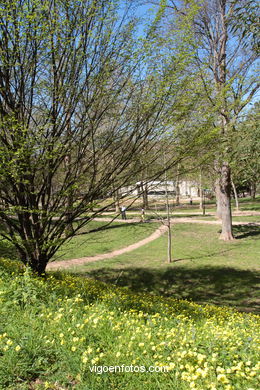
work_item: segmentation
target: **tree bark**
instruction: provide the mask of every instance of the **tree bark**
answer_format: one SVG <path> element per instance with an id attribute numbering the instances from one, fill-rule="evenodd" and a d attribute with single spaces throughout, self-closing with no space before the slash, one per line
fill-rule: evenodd
<path id="1" fill-rule="evenodd" d="M 234 195 L 236 207 L 236 211 L 239 211 L 239 204 L 237 191 L 234 183 L 232 179 L 231 178 L 231 182 Z"/>
<path id="2" fill-rule="evenodd" d="M 219 98 L 220 107 L 219 114 L 219 121 L 221 129 L 221 136 L 226 142 L 228 138 L 229 115 L 228 100 L 226 91 L 227 85 L 227 46 L 228 36 L 227 13 L 227 6 L 228 2 L 225 0 L 219 0 L 216 4 L 216 9 L 215 34 L 210 35 L 210 39 L 213 55 L 212 54 L 214 79 L 217 93 Z M 219 178 L 215 184 L 217 203 L 217 218 L 222 218 L 222 232 L 220 236 L 220 239 L 228 241 L 233 239 L 232 228 L 231 199 L 231 183 L 230 168 L 228 163 L 229 149 L 226 145 L 222 155 L 217 162 L 217 170 L 219 173 Z"/>
<path id="3" fill-rule="evenodd" d="M 147 209 L 149 205 L 148 202 L 148 189 L 147 184 L 145 184 L 141 181 L 140 185 L 141 191 L 143 202 L 142 208 L 145 210 Z"/>
<path id="4" fill-rule="evenodd" d="M 216 204 L 216 215 L 217 219 L 222 219 L 222 211 L 221 204 L 220 187 L 220 178 L 217 178 L 215 182 L 215 186 Z"/>
<path id="5" fill-rule="evenodd" d="M 119 199 L 120 199 L 119 195 L 119 191 L 117 190 L 116 190 L 113 195 L 113 197 L 115 208 L 115 212 L 118 213 L 120 212 L 120 204 Z"/>
<path id="6" fill-rule="evenodd" d="M 220 200 L 222 219 L 222 230 L 221 234 L 219 238 L 222 240 L 227 241 L 233 240 L 234 238 L 232 230 L 232 223 L 231 204 L 230 199 L 231 201 L 231 171 L 228 162 L 223 162 L 221 169 L 221 175 L 219 183 L 220 185 Z"/>
<path id="7" fill-rule="evenodd" d="M 26 261 L 23 263 L 26 265 L 30 267 L 30 268 L 33 272 L 34 273 L 39 276 L 44 276 L 45 274 L 46 267 L 50 259 L 42 250 L 40 254 L 40 252 L 36 251 L 33 253 L 29 253 L 25 254 L 24 252 L 19 250 L 20 255 L 24 258 L 26 257 Z"/>
<path id="8" fill-rule="evenodd" d="M 256 184 L 254 181 L 251 185 L 250 192 L 251 192 L 250 196 L 251 195 L 252 200 L 255 200 L 256 196 Z"/>
<path id="9" fill-rule="evenodd" d="M 148 188 L 146 183 L 144 187 L 143 198 L 143 207 L 144 209 L 148 209 L 149 205 L 148 198 Z"/>
<path id="10" fill-rule="evenodd" d="M 203 197 L 202 182 L 202 173 L 200 170 L 199 181 L 199 192 L 200 202 L 199 207 L 202 211 L 203 207 Z"/>
<path id="11" fill-rule="evenodd" d="M 169 204 L 168 187 L 167 170 L 165 170 L 165 190 L 166 202 L 167 220 L 168 238 L 167 257 L 167 262 L 170 263 L 172 262 L 172 245 L 171 228 L 170 209 Z M 165 154 L 164 156 L 164 165 L 165 163 Z"/>
<path id="12" fill-rule="evenodd" d="M 176 184 L 176 197 L 175 202 L 176 206 L 180 204 L 180 195 L 179 180 L 179 168 L 177 165 L 177 169 Z"/>
<path id="13" fill-rule="evenodd" d="M 70 236 L 72 235 L 74 230 L 73 229 L 72 219 L 73 201 L 73 189 L 69 187 L 66 202 L 66 224 L 65 235 L 69 237 Z M 65 158 L 65 166 L 67 174 L 70 173 L 71 156 L 69 153 Z"/>

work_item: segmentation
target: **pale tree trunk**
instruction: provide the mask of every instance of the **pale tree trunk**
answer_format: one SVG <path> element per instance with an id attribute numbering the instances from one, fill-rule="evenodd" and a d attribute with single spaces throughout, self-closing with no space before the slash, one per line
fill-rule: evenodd
<path id="1" fill-rule="evenodd" d="M 228 163 L 223 162 L 221 169 L 221 175 L 219 183 L 220 185 L 220 200 L 222 216 L 222 230 L 221 234 L 219 238 L 225 241 L 229 241 L 234 239 L 232 229 L 232 225 L 231 202 L 231 173 L 230 168 Z"/>
<path id="2" fill-rule="evenodd" d="M 120 200 L 119 191 L 117 190 L 113 193 L 113 197 L 115 208 L 115 212 L 118 213 L 120 212 Z"/>
<path id="3" fill-rule="evenodd" d="M 169 199 L 167 185 L 167 181 L 165 185 L 166 191 L 165 190 L 166 198 L 166 202 L 167 220 L 167 233 L 168 238 L 167 253 L 167 262 L 170 263 L 172 262 L 172 244 L 171 225 L 170 214 Z"/>
<path id="4" fill-rule="evenodd" d="M 199 207 L 202 211 L 203 207 L 203 196 L 202 181 L 202 169 L 200 170 L 199 181 L 199 192 L 200 202 Z"/>
<path id="5" fill-rule="evenodd" d="M 215 187 L 216 205 L 216 216 L 218 219 L 222 219 L 221 201 L 220 192 L 220 180 L 218 177 L 215 181 Z"/>
<path id="6" fill-rule="evenodd" d="M 148 207 L 149 206 L 148 201 L 148 188 L 147 183 L 145 184 L 141 181 L 140 185 L 141 189 L 142 196 L 143 202 L 142 208 L 146 210 Z"/>
<path id="7" fill-rule="evenodd" d="M 177 170 L 176 183 L 176 195 L 175 204 L 178 205 L 180 204 L 180 194 L 179 179 L 179 166 L 177 166 Z"/>
<path id="8" fill-rule="evenodd" d="M 213 68 L 216 88 L 219 94 L 221 104 L 221 108 L 219 112 L 221 131 L 221 136 L 227 141 L 229 123 L 227 93 L 226 95 L 227 67 L 226 59 L 227 57 L 227 42 L 228 38 L 227 19 L 227 0 L 219 0 L 218 5 L 218 19 L 216 23 L 215 42 L 213 37 L 212 43 L 213 51 Z M 219 196 L 219 202 L 217 212 L 218 217 L 221 211 L 222 225 L 222 231 L 220 237 L 223 240 L 228 241 L 233 239 L 232 226 L 231 201 L 231 173 L 228 161 L 229 148 L 225 146 L 225 150 L 219 163 L 220 170 L 219 185 L 219 194 L 218 191 L 218 184 L 216 190 L 217 200 Z"/>
<path id="9" fill-rule="evenodd" d="M 231 178 L 231 183 L 234 195 L 236 207 L 236 211 L 239 211 L 239 205 L 238 196 L 237 192 L 236 187 L 232 179 Z"/>
<path id="10" fill-rule="evenodd" d="M 250 190 L 250 195 L 253 201 L 254 199 L 255 201 L 256 195 L 256 184 L 254 181 L 251 185 Z"/>
<path id="11" fill-rule="evenodd" d="M 170 263 L 172 262 L 172 243 L 171 226 L 170 213 L 169 200 L 168 191 L 167 172 L 165 168 L 165 188 L 166 202 L 167 220 L 168 241 L 167 256 L 167 262 Z M 165 154 L 164 157 L 164 164 L 166 167 L 165 160 Z"/>
<path id="12" fill-rule="evenodd" d="M 167 218 L 168 242 L 168 254 L 167 259 L 168 263 L 171 263 L 172 261 L 172 250 L 171 233 L 171 223 L 170 218 L 169 203 L 168 192 L 167 194 Z"/>

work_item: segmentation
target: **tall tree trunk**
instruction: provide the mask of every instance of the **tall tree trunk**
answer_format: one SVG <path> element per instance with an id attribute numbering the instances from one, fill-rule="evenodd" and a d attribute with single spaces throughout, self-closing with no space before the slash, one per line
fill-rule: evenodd
<path id="1" fill-rule="evenodd" d="M 167 171 L 165 168 L 165 190 L 166 202 L 167 220 L 168 239 L 167 258 L 167 262 L 170 263 L 172 262 L 172 244 L 171 227 L 170 210 L 169 201 L 168 190 L 168 186 Z M 166 169 L 165 157 L 165 153 L 164 155 L 164 165 Z"/>
<path id="2" fill-rule="evenodd" d="M 180 204 L 180 191 L 179 182 L 180 184 L 179 178 L 180 180 L 179 175 L 179 167 L 177 164 L 177 169 L 176 184 L 176 195 L 175 204 L 178 205 Z"/>
<path id="3" fill-rule="evenodd" d="M 251 183 L 250 193 L 252 200 L 255 200 L 256 196 L 256 183 L 254 182 Z"/>
<path id="4" fill-rule="evenodd" d="M 199 192 L 200 202 L 199 207 L 202 211 L 203 207 L 203 196 L 202 181 L 202 169 L 200 169 L 199 182 Z"/>
<path id="5" fill-rule="evenodd" d="M 72 219 L 73 203 L 73 189 L 69 187 L 66 202 L 66 217 L 65 215 L 66 220 L 66 224 L 65 235 L 68 236 L 72 235 L 74 230 L 73 229 Z M 66 171 L 69 172 L 70 172 L 71 159 L 71 155 L 69 153 L 65 158 L 65 163 Z"/>
<path id="6" fill-rule="evenodd" d="M 238 196 L 237 192 L 236 187 L 232 179 L 231 178 L 231 183 L 234 195 L 236 207 L 236 211 L 239 211 L 239 205 Z"/>
<path id="7" fill-rule="evenodd" d="M 231 171 L 228 163 L 223 162 L 221 169 L 221 175 L 219 183 L 220 185 L 220 199 L 222 218 L 222 230 L 221 234 L 219 238 L 225 241 L 233 240 L 234 238 L 232 230 L 232 225 L 231 202 Z"/>
<path id="8" fill-rule="evenodd" d="M 149 205 L 148 200 L 148 188 L 147 183 L 144 184 L 142 180 L 140 183 L 140 187 L 142 195 L 143 203 L 142 207 L 145 211 L 147 209 Z"/>
<path id="9" fill-rule="evenodd" d="M 168 194 L 167 196 L 167 219 L 168 237 L 168 252 L 167 259 L 168 263 L 171 263 L 172 261 L 172 250 L 171 233 L 171 224 L 169 210 L 169 203 Z"/>
<path id="10" fill-rule="evenodd" d="M 120 201 L 119 191 L 117 190 L 115 190 L 114 194 L 113 192 L 113 197 L 115 209 L 115 212 L 118 213 L 120 212 L 120 203 L 119 199 Z"/>
<path id="11" fill-rule="evenodd" d="M 217 18 L 215 36 L 211 38 L 213 53 L 213 68 L 216 90 L 218 93 L 220 106 L 219 115 L 221 131 L 221 136 L 223 140 L 228 141 L 229 112 L 228 108 L 227 85 L 227 45 L 228 35 L 227 20 L 228 22 L 227 13 L 228 0 L 219 0 L 217 3 Z M 219 217 L 221 212 L 222 224 L 222 232 L 220 236 L 220 239 L 228 241 L 233 239 L 232 228 L 231 199 L 231 183 L 230 168 L 228 163 L 229 149 L 226 145 L 220 160 L 218 161 L 220 169 L 219 184 L 216 185 L 217 206 L 217 216 Z"/>
<path id="12" fill-rule="evenodd" d="M 68 187 L 68 192 L 66 202 L 66 217 L 65 215 L 66 220 L 66 224 L 65 235 L 67 236 L 71 236 L 74 232 L 72 220 L 73 204 L 74 196 L 73 192 L 73 188 L 71 185 L 69 189 Z M 65 162 L 65 169 L 68 176 L 69 178 L 71 175 L 71 161 L 72 157 L 71 154 L 71 150 L 68 150 L 68 154 L 65 157 L 64 164 Z M 70 110 L 67 114 L 67 133 L 68 139 L 72 134 L 70 118 L 71 116 Z"/>
<path id="13" fill-rule="evenodd" d="M 222 219 L 222 211 L 221 204 L 220 187 L 220 178 L 217 178 L 215 181 L 214 187 L 215 187 L 216 205 L 216 216 L 218 219 Z"/>
<path id="14" fill-rule="evenodd" d="M 144 209 L 148 209 L 149 205 L 148 198 L 148 187 L 146 183 L 144 187 L 143 198 L 143 207 Z"/>
<path id="15" fill-rule="evenodd" d="M 25 255 L 22 250 L 20 253 L 22 257 L 26 256 L 26 265 L 28 265 L 33 272 L 39 276 L 41 276 L 45 275 L 46 266 L 47 266 L 49 259 L 49 257 L 44 253 L 39 253 L 29 254 Z"/>

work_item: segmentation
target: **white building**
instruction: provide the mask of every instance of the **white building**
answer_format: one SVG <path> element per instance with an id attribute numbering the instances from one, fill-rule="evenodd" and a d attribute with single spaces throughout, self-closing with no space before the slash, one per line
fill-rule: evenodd
<path id="1" fill-rule="evenodd" d="M 135 196 L 141 195 L 146 189 L 148 196 L 161 196 L 165 195 L 167 189 L 168 194 L 175 196 L 177 192 L 176 183 L 175 181 L 153 181 L 147 182 L 143 181 L 143 182 L 139 181 L 134 185 L 126 187 L 121 188 L 120 192 L 123 196 L 129 193 Z M 185 180 L 181 180 L 179 183 L 179 193 L 180 197 L 185 198 L 185 197 L 190 198 L 195 198 L 199 196 L 199 187 L 197 183 L 193 181 Z"/>
<path id="2" fill-rule="evenodd" d="M 179 182 L 179 193 L 181 197 L 184 197 L 195 198 L 199 196 L 199 184 L 193 181 L 188 181 L 184 180 Z"/>

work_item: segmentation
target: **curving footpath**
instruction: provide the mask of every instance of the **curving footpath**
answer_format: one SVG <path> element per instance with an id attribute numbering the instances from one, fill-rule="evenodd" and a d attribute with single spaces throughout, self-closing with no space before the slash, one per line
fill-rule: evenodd
<path id="1" fill-rule="evenodd" d="M 59 261 L 55 261 L 48 264 L 46 270 L 54 270 L 65 269 L 70 268 L 74 266 L 84 265 L 86 263 L 98 261 L 107 259 L 118 256 L 125 253 L 130 252 L 158 238 L 162 235 L 167 231 L 167 225 L 161 225 L 156 231 L 146 238 L 140 241 L 126 247 L 107 253 L 94 256 L 73 259 L 69 260 Z M 183 217 L 184 218 L 174 218 L 170 221 L 175 224 L 178 223 L 208 224 L 215 225 L 221 225 L 221 220 L 216 220 L 212 221 L 196 219 L 187 218 Z M 260 226 L 260 222 L 243 222 L 235 221 L 231 224 L 236 225 Z M 129 223 L 135 223 L 140 221 L 136 219 L 129 219 L 127 220 L 121 220 L 116 222 Z M 103 221 L 112 221 L 108 218 L 99 218 L 96 220 Z M 157 222 L 154 219 L 153 222 Z"/>
<path id="2" fill-rule="evenodd" d="M 62 261 L 58 261 L 54 262 L 48 264 L 46 270 L 54 270 L 70 268 L 69 267 L 82 265 L 89 262 L 93 262 L 110 258 L 129 252 L 138 248 L 158 238 L 166 232 L 168 226 L 162 225 L 156 231 L 146 238 L 140 241 L 121 249 L 116 250 L 112 252 L 89 257 L 85 257 L 81 258 Z"/>

